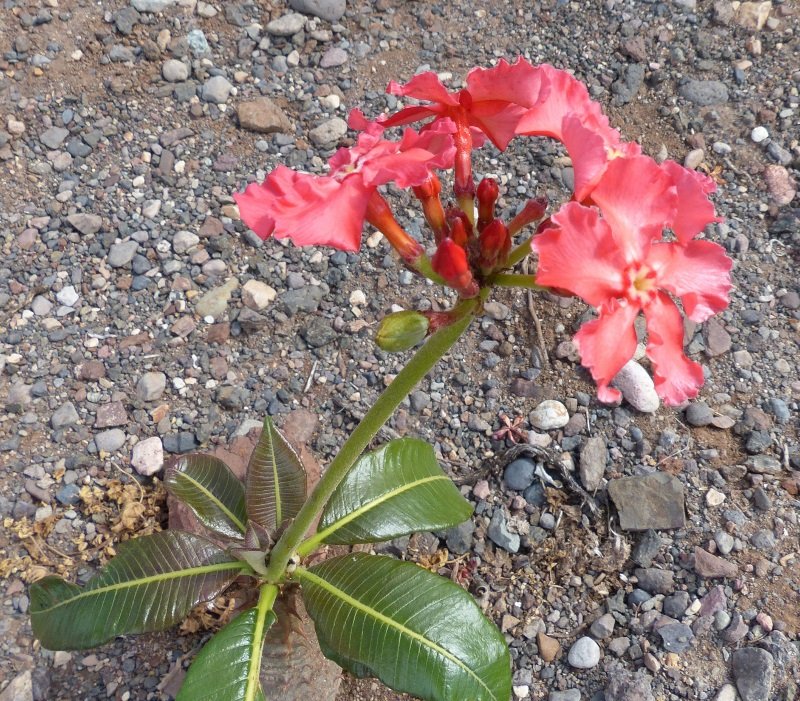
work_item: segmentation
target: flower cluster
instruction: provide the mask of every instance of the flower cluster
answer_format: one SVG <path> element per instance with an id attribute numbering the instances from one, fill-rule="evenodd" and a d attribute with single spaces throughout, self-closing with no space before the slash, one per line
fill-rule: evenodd
<path id="1" fill-rule="evenodd" d="M 290 237 L 297 245 L 327 245 L 346 250 L 359 249 L 364 220 L 382 232 L 409 268 L 454 289 L 466 299 L 493 285 L 530 249 L 538 255 L 536 285 L 578 295 L 598 310 L 598 318 L 585 324 L 574 337 L 583 362 L 597 383 L 599 399 L 610 403 L 620 396 L 609 384 L 636 350 L 635 318 L 642 311 L 648 326 L 647 354 L 653 365 L 656 390 L 668 404 L 678 404 L 696 395 L 703 380 L 702 368 L 683 353 L 683 321 L 677 298 L 688 318 L 699 323 L 728 306 L 731 262 L 720 245 L 698 238 L 707 224 L 718 220 L 708 196 L 716 187 L 710 178 L 670 161 L 659 164 L 643 154 L 636 143 L 624 142 L 582 83 L 565 71 L 546 65 L 534 66 L 521 58 L 512 64 L 502 60 L 494 68 L 470 70 L 462 90 L 449 91 L 433 72 L 419 74 L 403 85 L 391 82 L 387 92 L 419 102 L 371 122 L 357 110 L 350 114 L 350 127 L 361 132 L 355 146 L 335 152 L 327 176 L 298 173 L 279 165 L 261 184 L 252 184 L 236 198 L 244 222 L 260 236 Z M 485 177 L 476 186 L 472 168 L 472 151 L 489 140 L 502 152 L 516 136 L 551 137 L 563 143 L 572 161 L 575 176 L 573 198 L 543 222 L 547 202 L 533 198 L 507 223 L 495 211 L 500 191 L 497 181 Z M 378 188 L 389 183 L 413 190 L 433 234 L 434 251 L 429 259 L 424 246 L 404 232 Z M 453 169 L 453 202 L 443 206 L 438 171 Z M 533 236 L 512 250 L 514 235 L 531 222 L 540 222 Z M 385 138 L 386 129 L 405 126 L 400 142 Z M 406 125 L 422 123 L 416 131 Z"/>

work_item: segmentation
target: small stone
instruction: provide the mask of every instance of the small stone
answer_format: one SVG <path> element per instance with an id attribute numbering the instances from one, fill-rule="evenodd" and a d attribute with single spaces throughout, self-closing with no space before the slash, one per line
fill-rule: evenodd
<path id="1" fill-rule="evenodd" d="M 548 664 L 552 662 L 560 656 L 561 652 L 561 647 L 558 640 L 547 635 L 543 632 L 539 632 L 537 635 L 537 645 L 540 657 Z"/>
<path id="2" fill-rule="evenodd" d="M 747 30 L 754 31 L 760 31 L 765 25 L 769 17 L 772 6 L 772 2 L 768 1 L 760 2 L 755 2 L 749 1 L 740 3 L 736 16 L 736 22 Z"/>
<path id="3" fill-rule="evenodd" d="M 76 424 L 79 420 L 79 416 L 73 402 L 66 402 L 53 413 L 50 420 L 51 427 L 56 430 Z"/>
<path id="4" fill-rule="evenodd" d="M 99 450 L 111 453 L 118 450 L 124 445 L 126 438 L 125 432 L 118 428 L 114 428 L 95 435 L 95 444 Z"/>
<path id="5" fill-rule="evenodd" d="M 72 506 L 80 503 L 81 499 L 80 494 L 80 487 L 74 483 L 66 485 L 56 492 L 56 500 L 63 506 Z"/>
<path id="6" fill-rule="evenodd" d="M 743 619 L 741 615 L 738 611 L 735 611 L 728 626 L 724 629 L 723 638 L 727 643 L 736 644 L 745 638 L 749 631 L 748 625 Z"/>
<path id="7" fill-rule="evenodd" d="M 327 147 L 333 145 L 347 133 L 347 123 L 338 116 L 324 122 L 310 131 L 309 136 L 310 140 L 316 145 L 322 147 Z"/>
<path id="8" fill-rule="evenodd" d="M 663 610 L 664 614 L 678 620 L 683 617 L 690 604 L 690 598 L 688 592 L 682 591 L 676 593 L 666 597 L 663 602 Z"/>
<path id="9" fill-rule="evenodd" d="M 569 421 L 569 412 L 564 404 L 556 400 L 545 400 L 538 405 L 530 415 L 530 421 L 533 426 L 540 430 L 552 430 L 560 428 L 566 425 Z"/>
<path id="10" fill-rule="evenodd" d="M 475 497 L 479 500 L 486 500 L 489 496 L 492 493 L 487 480 L 479 480 L 473 488 L 472 492 Z"/>
<path id="11" fill-rule="evenodd" d="M 721 555 L 728 555 L 732 550 L 736 541 L 731 534 L 721 530 L 715 534 L 714 538 L 717 548 Z"/>
<path id="12" fill-rule="evenodd" d="M 163 12 L 164 10 L 177 4 L 180 0 L 131 0 L 131 4 L 137 11 L 153 13 Z"/>
<path id="13" fill-rule="evenodd" d="M 266 27 L 267 32 L 273 36 L 286 37 L 290 37 L 299 32 L 304 28 L 306 20 L 302 14 L 296 13 L 288 13 L 268 23 Z"/>
<path id="14" fill-rule="evenodd" d="M 67 216 L 68 223 L 80 233 L 87 236 L 91 236 L 99 231 L 102 225 L 102 218 L 97 215 L 85 213 L 78 213 Z"/>
<path id="15" fill-rule="evenodd" d="M 445 542 L 449 552 L 459 555 L 469 552 L 472 546 L 475 527 L 474 521 L 468 520 L 448 530 L 445 538 Z"/>
<path id="16" fill-rule="evenodd" d="M 684 160 L 684 167 L 691 170 L 697 169 L 703 162 L 705 154 L 704 150 L 701 147 L 690 151 L 686 156 Z"/>
<path id="17" fill-rule="evenodd" d="M 719 690 L 714 700 L 715 701 L 737 701 L 737 694 L 736 687 L 731 684 L 724 684 Z"/>
<path id="18" fill-rule="evenodd" d="M 240 125 L 243 129 L 259 133 L 289 133 L 291 129 L 291 124 L 287 115 L 277 104 L 268 98 L 263 97 L 253 101 L 241 103 L 237 108 L 237 114 Z"/>
<path id="19" fill-rule="evenodd" d="M 729 562 L 708 552 L 701 548 L 696 546 L 694 550 L 695 558 L 695 570 L 700 576 L 708 578 L 734 578 L 738 576 L 738 566 L 734 563 Z"/>
<path id="20" fill-rule="evenodd" d="M 710 407 L 704 402 L 693 402 L 687 406 L 685 411 L 686 421 L 693 426 L 700 427 L 709 425 L 713 419 L 713 413 Z"/>
<path id="21" fill-rule="evenodd" d="M 41 295 L 37 295 L 33 300 L 31 304 L 31 311 L 38 316 L 47 316 L 51 311 L 53 307 L 53 303 L 45 297 Z"/>
<path id="22" fill-rule="evenodd" d="M 74 286 L 69 285 L 64 287 L 57 293 L 56 297 L 60 304 L 73 308 L 80 298 Z"/>
<path id="23" fill-rule="evenodd" d="M 571 666 L 578 669 L 590 669 L 596 666 L 600 660 L 600 649 L 596 642 L 587 636 L 578 639 L 572 646 L 568 654 L 568 661 Z"/>
<path id="24" fill-rule="evenodd" d="M 520 535 L 509 531 L 506 517 L 502 508 L 498 507 L 494 511 L 487 532 L 488 537 L 499 547 L 509 552 L 514 553 L 518 552 L 520 545 Z"/>
<path id="25" fill-rule="evenodd" d="M 107 260 L 109 265 L 114 268 L 124 267 L 131 262 L 138 249 L 138 243 L 133 240 L 123 242 L 114 244 L 110 248 Z"/>
<path id="26" fill-rule="evenodd" d="M 774 658 L 768 651 L 754 647 L 745 647 L 733 652 L 731 659 L 731 672 L 742 701 L 769 701 L 773 680 Z"/>
<path id="27" fill-rule="evenodd" d="M 245 283 L 242 288 L 242 302 L 249 308 L 257 311 L 261 311 L 266 308 L 276 298 L 277 294 L 276 290 L 270 286 L 260 281 L 252 279 Z"/>
<path id="28" fill-rule="evenodd" d="M 790 203 L 796 195 L 796 186 L 787 169 L 781 165 L 770 164 L 765 167 L 763 176 L 772 200 L 779 206 L 784 206 Z"/>
<path id="29" fill-rule="evenodd" d="M 32 675 L 32 671 L 29 669 L 14 677 L 0 694 L 0 701 L 34 701 Z"/>
<path id="30" fill-rule="evenodd" d="M 535 464 L 530 460 L 526 458 L 520 458 L 513 461 L 506 467 L 503 478 L 506 485 L 510 490 L 523 491 L 529 487 L 534 481 L 534 476 Z"/>
<path id="31" fill-rule="evenodd" d="M 94 426 L 97 428 L 108 428 L 126 425 L 128 421 L 127 413 L 124 404 L 120 401 L 116 401 L 101 405 L 97 409 Z"/>
<path id="32" fill-rule="evenodd" d="M 751 132 L 751 140 L 755 143 L 760 143 L 766 140 L 769 136 L 769 132 L 765 127 L 761 126 L 756 126 Z"/>
<path id="33" fill-rule="evenodd" d="M 164 460 L 164 455 L 162 442 L 160 438 L 156 436 L 139 441 L 133 448 L 131 460 L 131 464 L 138 474 L 145 476 L 151 476 L 160 471 L 163 466 Z"/>
<path id="34" fill-rule="evenodd" d="M 338 22 L 344 15 L 346 8 L 346 0 L 289 0 L 289 6 L 296 11 L 318 17 L 328 22 L 333 23 Z"/>
<path id="35" fill-rule="evenodd" d="M 590 627 L 590 632 L 596 639 L 601 640 L 607 638 L 613 633 L 615 626 L 615 620 L 612 614 L 606 613 L 594 621 Z"/>
<path id="36" fill-rule="evenodd" d="M 714 357 L 721 355 L 729 351 L 732 345 L 732 339 L 730 335 L 716 318 L 712 318 L 707 321 L 705 325 L 706 348 L 706 352 L 709 356 Z"/>
<path id="37" fill-rule="evenodd" d="M 681 653 L 685 651 L 691 647 L 694 636 L 692 630 L 688 625 L 681 623 L 671 623 L 658 628 L 658 633 L 662 639 L 662 645 L 668 652 Z"/>
<path id="38" fill-rule="evenodd" d="M 661 538 L 655 530 L 649 529 L 642 534 L 631 552 L 631 559 L 637 564 L 644 568 L 649 568 L 653 560 L 663 545 Z"/>
<path id="39" fill-rule="evenodd" d="M 651 677 L 643 671 L 634 673 L 623 667 L 619 663 L 615 663 L 609 670 L 608 677 L 608 682 L 603 693 L 604 701 L 655 701 L 652 691 Z M 659 664 L 652 654 L 648 653 L 643 658 L 646 666 L 655 674 L 654 667 Z M 654 659 L 655 665 L 648 663 L 648 654 Z"/>
<path id="40" fill-rule="evenodd" d="M 237 278 L 231 278 L 222 285 L 212 289 L 199 298 L 195 307 L 195 312 L 202 318 L 210 317 L 215 320 L 219 320 L 225 313 L 232 293 L 239 285 Z"/>
<path id="41" fill-rule="evenodd" d="M 723 82 L 715 80 L 689 80 L 680 87 L 679 91 L 682 96 L 691 102 L 699 106 L 706 106 L 724 103 L 728 101 L 729 96 L 727 87 Z"/>
<path id="42" fill-rule="evenodd" d="M 649 475 L 623 478 L 611 480 L 608 485 L 608 492 L 620 514 L 620 525 L 623 530 L 634 531 L 653 529 L 666 529 L 681 528 L 685 526 L 684 500 L 683 484 L 678 479 L 666 473 L 657 472 Z"/>
<path id="43" fill-rule="evenodd" d="M 204 84 L 202 88 L 201 95 L 202 99 L 206 102 L 217 104 L 225 104 L 234 86 L 223 76 L 217 75 L 208 79 Z"/>
<path id="44" fill-rule="evenodd" d="M 765 529 L 761 529 L 752 534 L 749 539 L 750 544 L 760 550 L 772 550 L 776 544 L 776 540 L 772 531 Z"/>
<path id="45" fill-rule="evenodd" d="M 719 491 L 712 487 L 707 491 L 705 499 L 708 506 L 715 507 L 720 505 L 724 502 L 726 498 L 725 494 Z"/>
<path id="46" fill-rule="evenodd" d="M 587 491 L 593 492 L 600 487 L 604 476 L 608 458 L 606 442 L 602 435 L 590 437 L 586 442 L 580 453 L 579 468 L 581 481 Z"/>
<path id="47" fill-rule="evenodd" d="M 188 80 L 190 73 L 190 67 L 182 61 L 175 59 L 170 59 L 165 62 L 162 67 L 162 75 L 165 80 L 169 82 L 182 82 Z"/>
<path id="48" fill-rule="evenodd" d="M 166 374 L 159 372 L 147 372 L 139 380 L 136 388 L 137 396 L 144 401 L 153 401 L 159 399 L 164 393 L 166 386 Z"/>
<path id="49" fill-rule="evenodd" d="M 51 150 L 55 150 L 61 147 L 66 138 L 69 136 L 69 131 L 65 128 L 53 126 L 48 129 L 39 136 L 41 143 Z"/>
<path id="50" fill-rule="evenodd" d="M 198 235 L 186 230 L 180 230 L 174 234 L 172 241 L 172 248 L 175 253 L 181 255 L 189 251 L 198 244 L 200 240 Z"/>
<path id="51" fill-rule="evenodd" d="M 611 384 L 619 390 L 626 401 L 636 409 L 644 413 L 653 413 L 659 408 L 660 401 L 652 379 L 645 369 L 635 360 L 630 360 L 623 367 L 613 380 Z"/>
<path id="52" fill-rule="evenodd" d="M 341 66 L 347 62 L 348 58 L 347 52 L 343 49 L 338 47 L 331 47 L 325 51 L 320 61 L 320 67 L 324 68 L 337 67 Z"/>
<path id="53" fill-rule="evenodd" d="M 581 695 L 579 689 L 569 689 L 562 691 L 553 691 L 549 693 L 547 701 L 581 701 Z"/>
<path id="54" fill-rule="evenodd" d="M 674 591 L 674 573 L 670 570 L 665 570 L 654 568 L 640 568 L 635 570 L 635 575 L 638 580 L 638 586 L 649 593 L 654 594 L 666 594 Z"/>

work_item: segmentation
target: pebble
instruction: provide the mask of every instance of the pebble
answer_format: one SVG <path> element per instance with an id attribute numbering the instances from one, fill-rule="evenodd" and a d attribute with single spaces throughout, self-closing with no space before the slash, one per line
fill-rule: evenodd
<path id="1" fill-rule="evenodd" d="M 569 421 L 569 413 L 565 405 L 559 401 L 555 400 L 545 400 L 538 405 L 530 414 L 529 419 L 532 425 L 539 430 L 552 430 L 564 427 Z"/>
<path id="2" fill-rule="evenodd" d="M 738 565 L 711 554 L 701 548 L 696 546 L 694 549 L 695 561 L 694 569 L 700 576 L 708 578 L 734 578 L 738 576 Z"/>
<path id="3" fill-rule="evenodd" d="M 125 266 L 131 262 L 138 249 L 139 244 L 136 241 L 132 240 L 114 244 L 110 248 L 107 260 L 109 265 L 114 268 L 120 268 Z"/>
<path id="4" fill-rule="evenodd" d="M 568 661 L 571 666 L 578 669 L 590 669 L 596 666 L 600 660 L 600 649 L 597 643 L 589 637 L 584 636 L 578 639 L 572 646 L 568 654 Z"/>
<path id="5" fill-rule="evenodd" d="M 518 491 L 523 491 L 529 487 L 534 481 L 534 476 L 535 464 L 530 460 L 526 458 L 520 458 L 513 461 L 506 467 L 503 477 L 506 486 L 510 489 Z"/>
<path id="6" fill-rule="evenodd" d="M 273 20 L 266 25 L 266 29 L 269 34 L 280 37 L 289 37 L 295 35 L 304 28 L 306 20 L 302 14 L 296 13 L 289 13 Z"/>
<path id="7" fill-rule="evenodd" d="M 177 4 L 181 0 L 131 0 L 131 4 L 137 11 L 142 12 L 154 13 L 163 12 L 164 10 Z"/>
<path id="8" fill-rule="evenodd" d="M 41 134 L 39 138 L 42 144 L 52 150 L 59 149 L 69 135 L 69 131 L 67 129 L 60 127 L 50 127 Z"/>
<path id="9" fill-rule="evenodd" d="M 607 448 L 605 438 L 601 435 L 590 437 L 586 442 L 580 452 L 579 467 L 580 477 L 585 489 L 590 492 L 593 492 L 599 488 L 602 482 L 605 472 L 608 456 Z"/>
<path id="10" fill-rule="evenodd" d="M 653 380 L 644 368 L 634 360 L 629 360 L 613 380 L 611 384 L 619 390 L 626 401 L 636 409 L 644 413 L 653 413 L 659 408 L 660 402 Z"/>
<path id="11" fill-rule="evenodd" d="M 164 463 L 164 452 L 161 438 L 156 436 L 139 441 L 132 449 L 131 464 L 138 474 L 145 476 L 151 476 L 160 471 Z"/>
<path id="12" fill-rule="evenodd" d="M 649 475 L 610 480 L 608 484 L 608 493 L 620 514 L 620 525 L 623 530 L 636 531 L 681 528 L 685 526 L 684 498 L 683 484 L 676 478 L 666 473 L 657 472 Z"/>
<path id="13" fill-rule="evenodd" d="M 253 279 L 245 283 L 242 288 L 242 302 L 249 308 L 257 311 L 261 311 L 267 308 L 271 302 L 275 300 L 277 293 L 275 289 L 263 282 Z"/>
<path id="14" fill-rule="evenodd" d="M 343 65 L 347 62 L 348 58 L 347 52 L 338 47 L 331 47 L 324 53 L 320 62 L 320 67 L 325 68 L 338 67 Z"/>
<path id="15" fill-rule="evenodd" d="M 502 508 L 498 507 L 494 511 L 487 532 L 488 537 L 499 547 L 509 552 L 514 553 L 518 552 L 520 547 L 520 534 L 509 532 L 507 519 Z"/>
<path id="16" fill-rule="evenodd" d="M 198 244 L 200 240 L 199 236 L 187 230 L 180 230 L 174 234 L 172 241 L 172 247 L 174 252 L 179 255 L 185 254 Z"/>
<path id="17" fill-rule="evenodd" d="M 224 316 L 232 293 L 240 284 L 236 278 L 231 278 L 223 284 L 214 288 L 200 297 L 197 302 L 195 307 L 195 311 L 200 317 L 204 318 L 209 317 L 217 321 Z"/>
<path id="18" fill-rule="evenodd" d="M 697 427 L 707 426 L 711 423 L 714 417 L 712 410 L 705 402 L 692 402 L 686 407 L 685 414 L 687 422 L 691 425 Z"/>
<path id="19" fill-rule="evenodd" d="M 686 156 L 683 164 L 685 168 L 692 170 L 696 169 L 703 163 L 705 156 L 705 151 L 701 148 L 690 150 Z"/>
<path id="20" fill-rule="evenodd" d="M 69 224 L 82 234 L 86 236 L 91 236 L 99 231 L 102 225 L 102 219 L 100 216 L 88 213 L 77 213 L 67 216 L 67 220 Z"/>
<path id="21" fill-rule="evenodd" d="M 688 100 L 698 106 L 707 106 L 726 103 L 729 99 L 728 88 L 723 82 L 716 80 L 689 80 L 679 87 L 679 93 Z"/>
<path id="22" fill-rule="evenodd" d="M 74 405 L 72 402 L 65 402 L 51 415 L 50 424 L 55 431 L 75 424 L 79 422 L 80 418 Z"/>
<path id="23" fill-rule="evenodd" d="M 553 691 L 549 693 L 547 701 L 581 701 L 581 692 L 577 689 L 567 689 L 569 690 L 557 691 Z"/>
<path id="24" fill-rule="evenodd" d="M 733 652 L 731 659 L 731 672 L 742 701 L 769 701 L 772 686 L 774 670 L 774 660 L 771 654 L 765 650 L 754 647 L 745 647 Z"/>
<path id="25" fill-rule="evenodd" d="M 114 428 L 109 430 L 96 434 L 94 438 L 95 444 L 99 450 L 109 453 L 117 451 L 124 445 L 126 438 L 125 432 L 118 428 Z"/>
<path id="26" fill-rule="evenodd" d="M 206 102 L 217 104 L 222 104 L 226 103 L 234 86 L 223 76 L 217 75 L 208 79 L 202 86 L 201 95 L 202 99 Z"/>
<path id="27" fill-rule="evenodd" d="M 240 103 L 237 108 L 237 114 L 240 126 L 244 129 L 258 133 L 290 133 L 291 125 L 288 117 L 281 107 L 268 98 L 263 97 L 256 100 Z"/>
<path id="28" fill-rule="evenodd" d="M 719 690 L 716 695 L 714 701 L 737 701 L 737 691 L 735 686 L 731 684 L 724 684 Z"/>
<path id="29" fill-rule="evenodd" d="M 781 165 L 770 164 L 765 167 L 763 176 L 772 200 L 779 206 L 785 206 L 792 202 L 796 195 L 797 191 L 795 184 L 786 168 Z"/>
<path id="30" fill-rule="evenodd" d="M 162 75 L 165 80 L 169 82 L 180 82 L 188 80 L 190 73 L 190 67 L 182 61 L 175 59 L 170 59 L 165 62 L 162 67 Z"/>
<path id="31" fill-rule="evenodd" d="M 289 0 L 289 5 L 293 10 L 318 17 L 328 22 L 334 23 L 340 20 L 345 13 L 346 7 L 346 0 Z"/>
<path id="32" fill-rule="evenodd" d="M 638 586 L 651 594 L 666 594 L 674 591 L 674 573 L 670 570 L 654 568 L 640 568 L 635 570 L 635 575 L 638 580 Z"/>
<path id="33" fill-rule="evenodd" d="M 705 499 L 708 506 L 715 507 L 720 505 L 724 502 L 726 498 L 725 494 L 719 491 L 712 487 L 706 493 Z"/>
<path id="34" fill-rule="evenodd" d="M 605 639 L 613 633 L 616 623 L 612 614 L 611 613 L 604 614 L 594 621 L 590 627 L 590 634 L 599 640 Z"/>
<path id="35" fill-rule="evenodd" d="M 679 654 L 689 649 L 692 645 L 694 639 L 694 635 L 691 628 L 685 624 L 675 622 L 659 627 L 657 631 L 662 640 L 662 645 L 666 651 Z"/>
<path id="36" fill-rule="evenodd" d="M 166 387 L 166 375 L 161 372 L 146 372 L 139 380 L 136 387 L 137 396 L 144 401 L 153 401 L 162 397 Z"/>
<path id="37" fill-rule="evenodd" d="M 347 124 L 344 120 L 337 116 L 322 123 L 310 131 L 308 135 L 311 141 L 316 145 L 322 147 L 329 147 L 333 145 L 346 135 L 348 129 Z"/>

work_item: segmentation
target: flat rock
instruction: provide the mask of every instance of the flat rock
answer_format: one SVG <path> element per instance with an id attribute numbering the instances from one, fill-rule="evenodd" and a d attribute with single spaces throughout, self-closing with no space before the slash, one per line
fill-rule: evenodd
<path id="1" fill-rule="evenodd" d="M 66 216 L 68 223 L 80 233 L 88 236 L 97 233 L 100 229 L 102 225 L 102 218 L 97 215 L 86 213 L 77 213 Z"/>
<path id="2" fill-rule="evenodd" d="M 33 701 L 32 673 L 31 670 L 26 670 L 14 678 L 0 694 L 0 701 Z"/>
<path id="3" fill-rule="evenodd" d="M 203 318 L 208 317 L 218 320 L 225 314 L 232 292 L 238 287 L 239 283 L 236 278 L 231 278 L 223 284 L 214 288 L 200 297 L 196 303 L 195 312 Z"/>
<path id="4" fill-rule="evenodd" d="M 131 4 L 133 8 L 140 12 L 156 13 L 178 4 L 179 0 L 131 0 Z"/>
<path id="5" fill-rule="evenodd" d="M 145 476 L 152 476 L 162 469 L 164 462 L 164 455 L 162 442 L 160 438 L 156 436 L 139 441 L 133 448 L 131 460 L 131 464 L 138 474 Z"/>
<path id="6" fill-rule="evenodd" d="M 281 107 L 266 96 L 255 100 L 238 104 L 237 111 L 240 126 L 246 130 L 261 133 L 288 133 L 292 130 L 290 120 Z"/>
<path id="7" fill-rule="evenodd" d="M 97 410 L 94 426 L 97 428 L 108 428 L 126 425 L 128 421 L 127 413 L 123 402 L 118 401 L 100 405 Z"/>
<path id="8" fill-rule="evenodd" d="M 288 13 L 268 23 L 266 27 L 267 32 L 273 36 L 286 37 L 292 36 L 302 30 L 305 25 L 306 19 L 302 14 L 296 13 Z"/>
<path id="9" fill-rule="evenodd" d="M 138 249 L 138 243 L 133 240 L 113 244 L 110 249 L 107 260 L 109 265 L 114 268 L 118 268 L 123 267 L 131 262 Z"/>
<path id="10" fill-rule="evenodd" d="M 61 147 L 66 138 L 69 136 L 69 131 L 65 128 L 53 126 L 49 128 L 42 133 L 39 138 L 42 144 L 51 150 L 55 150 Z"/>
<path id="11" fill-rule="evenodd" d="M 496 507 L 493 513 L 487 533 L 488 537 L 499 547 L 509 552 L 514 553 L 518 552 L 520 545 L 520 536 L 509 531 L 506 517 L 501 507 Z"/>
<path id="12" fill-rule="evenodd" d="M 337 67 L 345 64 L 348 60 L 348 55 L 346 51 L 339 47 L 331 47 L 325 51 L 320 61 L 320 67 L 325 68 Z"/>
<path id="13" fill-rule="evenodd" d="M 600 487 L 605 471 L 608 459 L 606 441 L 602 435 L 589 437 L 581 450 L 579 462 L 579 470 L 582 483 L 587 491 L 592 492 Z"/>
<path id="14" fill-rule="evenodd" d="M 341 19 L 345 12 L 346 8 L 346 0 L 289 0 L 289 6 L 298 12 L 318 17 L 332 23 L 336 22 Z"/>
<path id="15" fill-rule="evenodd" d="M 662 645 L 668 652 L 681 653 L 690 648 L 694 639 L 694 635 L 691 628 L 685 624 L 676 622 L 665 625 L 658 628 L 658 633 L 662 639 Z"/>
<path id="16" fill-rule="evenodd" d="M 684 494 L 683 485 L 677 478 L 665 473 L 657 472 L 649 475 L 630 477 L 611 480 L 608 485 L 608 492 L 619 513 L 621 529 L 628 531 L 659 530 L 685 527 Z"/>
<path id="17" fill-rule="evenodd" d="M 736 564 L 714 555 L 701 548 L 696 546 L 694 550 L 695 558 L 695 571 L 700 575 L 707 578 L 734 578 L 738 576 L 738 567 Z"/>
<path id="18" fill-rule="evenodd" d="M 659 408 L 660 401 L 655 389 L 654 383 L 648 372 L 635 360 L 629 360 L 610 383 L 621 392 L 624 399 L 636 409 L 644 413 L 653 413 Z"/>
<path id="19" fill-rule="evenodd" d="M 774 660 L 772 655 L 765 650 L 753 647 L 745 647 L 733 652 L 731 659 L 731 671 L 742 701 L 769 701 L 773 678 L 774 668 Z"/>
<path id="20" fill-rule="evenodd" d="M 66 402 L 53 413 L 50 420 L 51 427 L 56 430 L 78 423 L 79 420 L 79 416 L 73 402 Z"/>
<path id="21" fill-rule="evenodd" d="M 246 307 L 257 311 L 261 311 L 267 307 L 276 298 L 277 294 L 275 289 L 263 282 L 253 279 L 245 283 L 242 288 L 242 301 Z"/>
<path id="22" fill-rule="evenodd" d="M 540 430 L 554 430 L 565 426 L 569 421 L 569 413 L 565 405 L 559 401 L 555 400 L 545 400 L 538 405 L 530 414 L 529 418 L 533 426 Z"/>
<path id="23" fill-rule="evenodd" d="M 696 105 L 701 106 L 706 106 L 726 103 L 729 98 L 727 86 L 723 82 L 715 80 L 689 80 L 679 88 L 679 93 L 685 98 Z"/>
<path id="24" fill-rule="evenodd" d="M 309 132 L 309 139 L 317 146 L 324 147 L 333 145 L 347 133 L 347 123 L 339 117 L 335 117 L 320 124 Z"/>
<path id="25" fill-rule="evenodd" d="M 674 591 L 674 574 L 671 570 L 654 568 L 640 568 L 635 570 L 635 575 L 638 580 L 638 586 L 651 594 L 668 594 Z"/>
<path id="26" fill-rule="evenodd" d="M 124 445 L 126 438 L 125 432 L 118 428 L 113 428 L 95 435 L 95 444 L 98 449 L 110 453 L 118 450 Z"/>

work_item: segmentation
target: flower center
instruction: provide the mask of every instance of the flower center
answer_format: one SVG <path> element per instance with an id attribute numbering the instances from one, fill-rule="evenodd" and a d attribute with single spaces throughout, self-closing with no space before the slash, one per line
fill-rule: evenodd
<path id="1" fill-rule="evenodd" d="M 626 276 L 628 284 L 628 297 L 631 301 L 635 301 L 643 305 L 652 299 L 655 295 L 657 291 L 657 287 L 656 272 L 648 266 L 636 264 L 628 269 Z"/>

